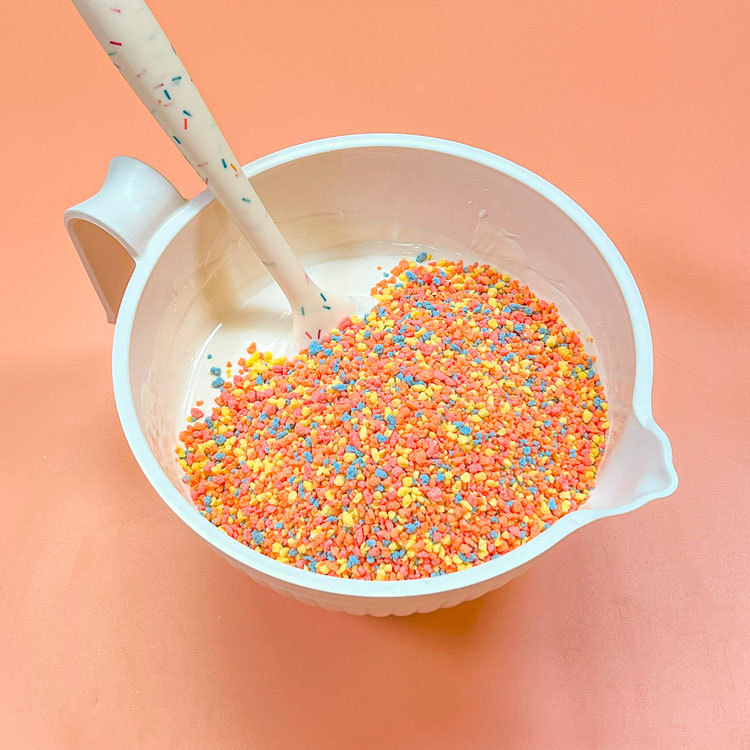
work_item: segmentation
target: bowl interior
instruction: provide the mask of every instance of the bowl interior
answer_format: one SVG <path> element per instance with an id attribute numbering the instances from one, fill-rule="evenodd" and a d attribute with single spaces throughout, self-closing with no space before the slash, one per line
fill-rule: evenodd
<path id="1" fill-rule="evenodd" d="M 248 170 L 254 185 L 302 261 L 334 291 L 365 293 L 381 274 L 376 268 L 426 249 L 434 256 L 486 261 L 529 284 L 539 296 L 556 303 L 568 324 L 594 339 L 585 348 L 596 357 L 610 405 L 611 429 L 606 455 L 587 508 L 609 508 L 628 503 L 639 489 L 640 477 L 627 466 L 623 455 L 632 449 L 632 407 L 636 368 L 633 328 L 624 296 L 611 268 L 592 239 L 562 208 L 526 183 L 523 170 L 501 169 L 472 159 L 426 149 L 389 146 L 365 146 L 313 153 L 254 173 L 253 164 Z M 177 434 L 196 398 L 212 399 L 209 368 L 237 360 L 252 340 L 273 349 L 291 331 L 291 317 L 269 276 L 219 205 L 197 198 L 201 210 L 186 211 L 187 221 L 168 241 L 157 258 L 137 304 L 130 339 L 129 377 L 137 418 L 150 449 L 173 486 L 185 494 L 174 452 Z M 158 236 L 146 253 L 160 253 Z"/>

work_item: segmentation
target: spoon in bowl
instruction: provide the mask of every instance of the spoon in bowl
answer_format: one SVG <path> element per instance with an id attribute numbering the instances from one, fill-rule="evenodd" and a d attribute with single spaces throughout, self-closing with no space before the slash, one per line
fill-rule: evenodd
<path id="1" fill-rule="evenodd" d="M 321 289 L 312 281 L 260 200 L 183 64 L 144 0 L 73 0 L 75 6 L 111 60 L 137 95 L 226 211 L 281 289 L 291 306 L 294 341 L 300 349 L 320 338 L 355 312 L 355 299 Z"/>

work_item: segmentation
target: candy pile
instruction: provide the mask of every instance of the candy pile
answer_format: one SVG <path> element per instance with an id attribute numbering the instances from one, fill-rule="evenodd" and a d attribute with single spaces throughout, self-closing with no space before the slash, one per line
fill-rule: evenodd
<path id="1" fill-rule="evenodd" d="M 219 394 L 210 416 L 195 407 L 177 451 L 194 504 L 206 517 L 232 537 L 277 560 L 318 573 L 358 579 L 395 580 L 440 575 L 481 563 L 527 542 L 585 501 L 594 483 L 609 424 L 601 382 L 577 334 L 563 323 L 554 306 L 535 297 L 528 287 L 485 265 L 440 261 L 421 264 L 404 260 L 372 292 L 379 304 L 362 320 L 352 319 L 293 359 L 275 359 L 251 346 L 233 374 L 212 368 Z"/>

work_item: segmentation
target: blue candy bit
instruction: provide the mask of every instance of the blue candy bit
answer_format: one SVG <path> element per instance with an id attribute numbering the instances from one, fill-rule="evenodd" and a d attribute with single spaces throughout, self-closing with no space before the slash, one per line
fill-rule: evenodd
<path id="1" fill-rule="evenodd" d="M 223 445 L 226 441 L 226 437 L 224 435 L 220 435 L 215 438 L 215 442 L 219 445 Z"/>
<path id="2" fill-rule="evenodd" d="M 377 477 L 382 478 L 387 478 L 387 472 L 380 468 L 377 468 L 374 473 Z"/>
<path id="3" fill-rule="evenodd" d="M 253 529 L 252 535 L 252 539 L 254 544 L 259 545 L 263 543 L 265 538 L 264 534 L 261 532 Z"/>
<path id="4" fill-rule="evenodd" d="M 360 558 L 356 555 L 350 555 L 347 562 L 347 567 L 348 569 L 360 563 Z"/>
<path id="5" fill-rule="evenodd" d="M 551 498 L 548 502 L 548 506 L 552 511 L 556 510 L 557 506 L 557 504 L 555 500 Z"/>
<path id="6" fill-rule="evenodd" d="M 217 388 L 221 388 L 224 384 L 225 381 L 220 377 L 216 377 L 211 383 L 212 387 Z"/>
<path id="7" fill-rule="evenodd" d="M 210 368 L 209 372 L 214 375 L 217 376 L 221 375 L 221 368 L 215 366 Z"/>
<path id="8" fill-rule="evenodd" d="M 322 346 L 317 340 L 312 340 L 308 348 L 309 353 L 314 356 L 323 350 Z"/>
<path id="9" fill-rule="evenodd" d="M 356 466 L 350 465 L 346 472 L 346 476 L 347 480 L 353 480 L 357 478 L 358 470 Z"/>
<path id="10" fill-rule="evenodd" d="M 420 263 L 424 262 L 427 258 L 427 253 L 425 252 L 421 252 L 417 255 L 416 260 L 416 262 Z"/>

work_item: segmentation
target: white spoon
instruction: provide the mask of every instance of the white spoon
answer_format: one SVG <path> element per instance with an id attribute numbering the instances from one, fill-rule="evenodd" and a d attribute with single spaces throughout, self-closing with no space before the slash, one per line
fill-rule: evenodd
<path id="1" fill-rule="evenodd" d="M 309 277 L 240 168 L 240 163 L 230 148 L 201 96 L 164 32 L 143 0 L 72 0 L 82 17 L 114 64 L 172 141 L 179 149 L 235 223 L 282 290 L 292 308 L 294 341 L 301 348 L 324 335 L 355 311 L 355 299 L 323 291 Z"/>

